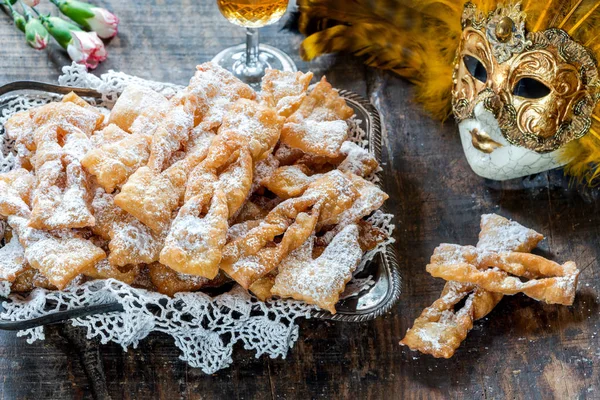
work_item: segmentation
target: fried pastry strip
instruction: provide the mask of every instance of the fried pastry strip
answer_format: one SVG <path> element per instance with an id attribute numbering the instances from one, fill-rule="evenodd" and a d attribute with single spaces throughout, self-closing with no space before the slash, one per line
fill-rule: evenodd
<path id="1" fill-rule="evenodd" d="M 434 302 L 431 306 L 427 307 L 415 321 L 400 343 L 420 352 L 437 357 L 450 358 L 473 327 L 473 321 L 487 315 L 502 298 L 502 294 L 489 292 L 470 284 L 465 284 L 454 282 L 448 282 L 444 288 L 440 298 Z M 465 298 L 464 304 L 458 311 L 454 310 L 455 306 Z"/>
<path id="2" fill-rule="evenodd" d="M 503 294 L 490 292 L 471 284 L 449 281 L 445 285 L 439 302 L 424 310 L 422 316 L 415 322 L 415 326 L 407 331 L 406 337 L 399 343 L 407 346 L 412 350 L 417 350 L 426 354 L 431 354 L 435 357 L 451 357 L 473 325 L 473 321 L 482 318 L 489 313 L 502 298 Z M 543 238 L 542 235 L 517 223 L 495 214 L 486 214 L 481 217 L 479 240 L 477 248 L 481 250 L 492 251 L 515 251 L 528 252 L 534 249 Z M 451 300 L 456 304 L 466 296 L 471 300 L 470 309 L 464 311 L 460 320 L 462 327 L 456 327 L 456 318 L 443 320 L 453 323 L 437 323 L 435 319 L 440 313 L 439 309 L 444 310 L 445 305 Z M 431 315 L 435 316 L 431 320 Z"/>
<path id="3" fill-rule="evenodd" d="M 7 242 L 4 246 L 0 248 L 0 280 L 3 280 L 13 282 L 16 278 L 28 265 L 25 256 L 23 247 L 20 243 L 17 236 L 14 233 L 10 239 L 4 238 Z"/>
<path id="4" fill-rule="evenodd" d="M 194 119 L 199 107 L 199 101 L 197 97 L 189 92 L 184 91 L 177 94 L 171 101 L 173 106 L 165 116 L 152 136 L 152 140 L 148 162 L 148 167 L 158 173 L 162 171 L 167 167 L 172 155 L 186 144 L 189 139 L 190 132 L 194 126 Z"/>
<path id="5" fill-rule="evenodd" d="M 474 284 L 486 290 L 511 295 L 521 292 L 530 297 L 552 304 L 572 305 L 574 299 L 579 272 L 574 262 L 568 262 L 561 266 L 554 262 L 533 254 L 511 252 L 507 253 L 478 252 L 475 247 L 444 244 L 435 249 L 431 262 L 427 266 L 427 270 L 432 276 L 454 281 Z M 510 274 L 531 279 L 525 282 Z"/>
<path id="6" fill-rule="evenodd" d="M 118 98 L 111 111 L 108 122 L 110 124 L 115 124 L 124 131 L 145 136 L 152 136 L 153 131 L 165 116 L 171 107 L 169 101 L 161 94 L 149 88 L 142 86 L 133 84 L 126 87 Z"/>
<path id="7" fill-rule="evenodd" d="M 31 200 L 31 194 L 34 184 L 35 178 L 28 170 L 21 168 L 17 168 L 6 173 L 0 174 L 0 215 L 6 217 L 13 215 L 18 215 L 24 217 L 29 217 L 30 213 L 29 205 Z"/>
<path id="8" fill-rule="evenodd" d="M 63 289 L 74 278 L 85 270 L 91 267 L 106 256 L 105 252 L 88 240 L 74 236 L 66 237 L 56 237 L 48 232 L 27 227 L 27 220 L 17 216 L 10 216 L 7 221 L 16 233 L 22 246 L 25 250 L 25 258 L 30 265 L 41 272 L 56 288 Z"/>
<path id="9" fill-rule="evenodd" d="M 272 294 L 284 297 L 290 297 L 313 304 L 334 314 L 336 313 L 335 305 L 362 257 L 362 253 L 358 240 L 358 229 L 356 225 L 349 225 L 337 234 L 319 257 L 313 259 L 313 251 L 314 237 L 309 238 L 302 246 L 290 254 L 280 265 L 278 274 L 275 278 L 275 282 L 271 290 Z"/>
<path id="10" fill-rule="evenodd" d="M 230 72 L 211 62 L 207 62 L 197 66 L 197 71 L 190 81 L 188 88 L 190 92 L 198 97 L 200 104 L 204 106 L 203 113 L 203 119 L 201 123 L 202 129 L 207 130 L 212 130 L 220 126 L 226 113 L 225 110 L 229 104 L 241 99 L 247 99 L 251 100 L 255 99 L 256 94 L 252 88 L 242 82 Z"/>
<path id="11" fill-rule="evenodd" d="M 188 200 L 181 208 L 171 227 L 160 255 L 160 262 L 181 273 L 202 276 L 212 280 L 217 274 L 222 255 L 221 249 L 225 243 L 228 226 L 227 222 L 228 214 L 227 200 L 223 191 L 217 187 L 211 195 L 194 197 Z"/>
<path id="12" fill-rule="evenodd" d="M 110 124 L 103 131 L 93 136 L 106 136 L 107 140 L 103 143 L 87 152 L 80 162 L 84 168 L 92 175 L 96 176 L 98 183 L 102 187 L 109 193 L 113 192 L 116 187 L 126 181 L 138 168 L 147 163 L 149 155 L 149 140 L 145 135 L 129 134 L 124 131 L 114 124 Z M 108 141 L 108 136 L 112 139 Z"/>
<path id="13" fill-rule="evenodd" d="M 173 213 L 182 203 L 187 180 L 192 169 L 205 158 L 211 142 L 214 136 L 213 132 L 204 132 L 194 137 L 194 145 L 189 150 L 184 159 L 176 162 L 160 174 L 146 166 L 139 168 L 123 186 L 121 191 L 115 198 L 115 204 L 135 217 L 155 232 L 163 235 L 171 222 Z"/>
<path id="14" fill-rule="evenodd" d="M 9 118 L 4 124 L 5 132 L 10 139 L 15 141 L 15 147 L 20 165 L 28 170 L 32 170 L 32 158 L 36 149 L 33 133 L 34 129 L 34 125 L 32 119 L 32 114 L 31 110 L 17 112 Z"/>
<path id="15" fill-rule="evenodd" d="M 331 86 L 324 77 L 304 99 L 297 110 L 287 118 L 281 133 L 281 142 L 293 148 L 299 149 L 306 153 L 322 156 L 333 157 L 338 156 L 342 143 L 346 141 L 348 128 L 346 120 L 352 116 L 354 112 Z"/>
<path id="16" fill-rule="evenodd" d="M 157 261 L 164 242 L 164 237 L 154 232 L 138 220 L 115 205 L 114 195 L 105 193 L 102 189 L 97 189 L 92 205 L 96 219 L 96 224 L 92 229 L 94 233 L 109 241 L 108 247 L 110 251 L 108 258 L 110 265 L 122 267 L 129 265 L 145 264 Z"/>
<path id="17" fill-rule="evenodd" d="M 270 107 L 275 108 L 280 116 L 289 117 L 299 106 L 306 94 L 308 87 L 313 76 L 312 72 L 305 73 L 299 72 L 289 72 L 272 69 L 267 69 L 261 83 L 261 97 L 263 102 Z"/>

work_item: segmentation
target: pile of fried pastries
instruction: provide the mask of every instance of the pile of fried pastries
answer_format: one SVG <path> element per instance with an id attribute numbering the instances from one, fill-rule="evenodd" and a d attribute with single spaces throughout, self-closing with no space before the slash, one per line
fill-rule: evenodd
<path id="1" fill-rule="evenodd" d="M 534 299 L 551 304 L 572 305 L 575 297 L 579 272 L 574 262 L 568 261 L 562 265 L 530 253 L 544 237 L 542 235 L 515 222 L 494 214 L 486 214 L 481 217 L 481 229 L 477 246 L 463 246 L 451 244 L 442 244 L 436 248 L 426 269 L 434 277 L 442 278 L 447 281 L 439 299 L 421 313 L 400 343 L 414 350 L 440 358 L 450 358 L 473 327 L 473 322 L 486 316 L 499 303 L 503 296 L 521 293 Z"/>
<path id="2" fill-rule="evenodd" d="M 217 65 L 207 63 L 199 66 L 189 85 L 169 98 L 144 86 L 128 86 L 110 111 L 92 106 L 72 92 L 59 101 L 15 114 L 5 124 L 6 134 L 14 140 L 20 167 L 0 175 L 0 215 L 7 220 L 6 245 L 0 249 L 0 279 L 11 282 L 11 291 L 28 291 L 36 287 L 59 289 L 86 280 L 114 278 L 130 285 L 169 294 L 218 286 L 233 280 L 263 301 L 273 296 L 297 299 L 335 313 L 335 305 L 365 252 L 386 240 L 386 233 L 369 223 L 367 217 L 380 208 L 388 195 L 367 179 L 380 167 L 372 154 L 350 140 L 348 131 L 354 112 L 324 78 L 308 90 L 313 73 L 266 71 L 260 94 Z"/>

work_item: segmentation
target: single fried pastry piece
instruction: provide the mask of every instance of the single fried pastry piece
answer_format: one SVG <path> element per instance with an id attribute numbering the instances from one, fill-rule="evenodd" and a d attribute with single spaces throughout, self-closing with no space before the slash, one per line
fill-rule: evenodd
<path id="1" fill-rule="evenodd" d="M 18 168 L 8 172 L 0 174 L 0 215 L 6 217 L 13 215 L 28 217 L 30 213 L 29 205 L 31 200 L 31 194 L 35 178 L 30 172 L 22 168 Z"/>
<path id="2" fill-rule="evenodd" d="M 263 186 L 262 181 L 272 175 L 276 171 L 279 166 L 279 162 L 272 153 L 265 158 L 255 163 L 254 162 L 252 177 L 252 186 L 250 191 L 252 194 L 260 190 Z"/>
<path id="3" fill-rule="evenodd" d="M 544 237 L 537 232 L 496 214 L 485 214 L 481 216 L 479 240 L 477 244 L 477 248 L 485 250 L 498 251 L 513 251 L 527 253 L 531 252 Z"/>
<path id="4" fill-rule="evenodd" d="M 227 282 L 227 278 L 223 274 L 219 274 L 212 280 L 204 277 L 184 274 L 177 272 L 168 267 L 157 262 L 153 263 L 148 266 L 150 279 L 158 292 L 173 297 L 176 293 L 183 292 L 191 292 L 196 291 L 202 288 L 217 287 Z"/>
<path id="5" fill-rule="evenodd" d="M 236 140 L 242 145 L 247 147 L 251 154 L 254 161 L 260 160 L 268 156 L 273 150 L 279 139 L 284 120 L 272 109 L 253 101 L 245 99 L 241 99 L 228 106 L 222 124 L 219 129 L 219 140 L 226 141 Z"/>
<path id="6" fill-rule="evenodd" d="M 72 161 L 65 166 L 61 160 L 54 160 L 46 163 L 36 171 L 37 185 L 34 191 L 31 219 L 29 225 L 33 228 L 46 230 L 72 228 L 81 228 L 94 225 L 95 221 L 89 207 L 90 196 L 89 192 L 91 184 L 87 175 L 78 161 Z"/>
<path id="7" fill-rule="evenodd" d="M 185 198 L 186 203 L 192 197 L 208 195 L 217 185 L 224 193 L 227 199 L 229 214 L 230 218 L 239 210 L 249 195 L 252 183 L 252 158 L 249 151 L 245 148 L 241 147 L 230 154 L 227 160 L 214 160 L 211 156 L 212 146 L 206 159 L 193 170 L 186 185 Z"/>
<path id="8" fill-rule="evenodd" d="M 444 288 L 441 297 L 430 306 L 426 308 L 414 322 L 412 327 L 407 332 L 400 344 L 425 354 L 430 354 L 437 358 L 450 358 L 466 337 L 468 332 L 472 329 L 474 320 L 479 319 L 488 314 L 502 298 L 501 294 L 488 292 L 473 285 L 454 282 L 448 282 Z M 465 300 L 461 308 L 455 311 L 455 306 Z"/>
<path id="9" fill-rule="evenodd" d="M 135 217 L 158 234 L 164 233 L 172 219 L 173 212 L 182 204 L 188 178 L 191 172 L 206 156 L 214 134 L 211 132 L 195 133 L 193 139 L 194 143 L 187 152 L 184 158 L 176 162 L 164 171 L 158 173 L 147 166 L 140 167 L 123 186 L 120 193 L 115 197 L 115 204 Z"/>
<path id="10" fill-rule="evenodd" d="M 251 230 L 241 239 L 226 246 L 223 251 L 224 257 L 219 267 L 243 287 L 247 289 L 259 279 L 274 270 L 289 253 L 302 245 L 313 232 L 319 215 L 319 207 L 312 207 L 301 212 L 293 208 L 286 210 L 279 208 L 270 213 L 262 224 Z M 276 243 L 273 239 L 280 234 L 283 234 L 280 242 Z M 262 234 L 259 240 L 248 240 L 248 238 L 257 237 Z M 262 243 L 262 247 L 254 246 L 258 243 Z"/>
<path id="11" fill-rule="evenodd" d="M 272 297 L 271 289 L 275 283 L 275 279 L 277 275 L 277 271 L 275 270 L 270 273 L 258 279 L 250 285 L 249 290 L 260 300 L 264 302 Z"/>
<path id="12" fill-rule="evenodd" d="M 108 259 L 104 259 L 83 271 L 83 275 L 93 279 L 115 279 L 130 285 L 134 282 L 140 270 L 140 267 L 136 265 L 130 265 L 126 267 L 118 267 L 110 263 Z"/>
<path id="13" fill-rule="evenodd" d="M 122 267 L 129 265 L 145 264 L 157 261 L 164 242 L 164 236 L 154 232 L 134 217 L 122 210 L 114 204 L 114 195 L 105 193 L 102 189 L 97 189 L 92 205 L 96 219 L 96 224 L 92 229 L 95 234 L 110 241 L 108 245 L 110 251 L 108 258 L 111 265 Z"/>
<path id="14" fill-rule="evenodd" d="M 211 130 L 221 125 L 227 105 L 240 99 L 255 99 L 256 94 L 252 88 L 242 82 L 228 71 L 210 61 L 197 66 L 197 71 L 190 81 L 187 89 L 199 98 L 200 104 L 206 106 L 206 110 L 203 110 L 204 117 L 201 123 L 204 130 Z"/>
<path id="15" fill-rule="evenodd" d="M 521 292 L 530 297 L 552 304 L 572 305 L 576 290 L 579 271 L 574 263 L 570 262 L 560 265 L 543 257 L 527 253 L 509 252 L 496 253 L 478 249 L 474 247 L 442 244 L 435 251 L 426 269 L 432 276 L 464 283 L 469 283 L 477 285 L 486 290 L 511 295 Z M 523 282 L 518 277 L 523 277 L 530 280 Z"/>
<path id="16" fill-rule="evenodd" d="M 354 176 L 350 174 L 345 174 L 337 170 L 332 170 L 312 182 L 304 193 L 302 197 L 316 197 L 322 199 L 323 203 L 317 227 L 334 224 L 341 220 L 351 218 L 349 217 L 344 217 L 359 200 L 362 204 L 360 189 L 367 186 L 368 181 L 357 183 L 353 181 Z M 353 212 L 349 214 L 353 216 L 357 213 Z"/>
<path id="17" fill-rule="evenodd" d="M 322 218 L 319 223 L 319 227 L 337 224 L 339 225 L 337 231 L 347 225 L 353 223 L 370 214 L 374 211 L 380 208 L 389 196 L 376 185 L 369 181 L 356 175 L 347 173 L 343 175 L 351 182 L 352 189 L 359 194 L 353 198 L 353 201 L 349 207 L 345 205 L 343 210 L 336 210 L 336 212 Z"/>
<path id="18" fill-rule="evenodd" d="M 247 199 L 252 185 L 252 159 L 250 153 L 244 149 L 240 149 L 231 157 L 236 159 L 221 171 L 219 172 L 217 184 L 223 191 L 226 197 L 230 217 L 234 216 Z"/>
<path id="19" fill-rule="evenodd" d="M 339 164 L 337 168 L 342 171 L 351 173 L 363 177 L 367 177 L 377 170 L 380 167 L 374 155 L 369 152 L 369 151 L 350 141 L 345 141 L 341 146 L 340 151 L 345 157 L 343 161 Z"/>
<path id="20" fill-rule="evenodd" d="M 261 185 L 265 187 L 282 199 L 286 199 L 300 196 L 316 178 L 309 176 L 310 170 L 305 165 L 292 165 L 288 166 L 282 166 L 275 170 L 272 174 L 261 181 Z"/>
<path id="21" fill-rule="evenodd" d="M 24 250 L 17 237 L 14 233 L 9 239 L 5 238 L 7 242 L 4 246 L 0 248 L 0 280 L 13 282 L 16 278 L 28 265 L 25 257 Z"/>
<path id="22" fill-rule="evenodd" d="M 30 228 L 26 219 L 16 216 L 10 216 L 7 221 L 16 233 L 22 246 L 25 250 L 25 257 L 30 266 L 40 271 L 56 288 L 63 289 L 74 278 L 97 262 L 106 257 L 105 252 L 90 241 L 76 236 L 57 237 L 45 231 Z"/>
<path id="23" fill-rule="evenodd" d="M 173 185 L 168 175 L 162 174 L 158 174 L 148 167 L 145 166 L 138 169 L 123 186 L 121 192 L 115 196 L 114 200 L 115 204 L 135 217 L 155 232 L 162 233 L 167 229 L 172 218 L 172 211 L 178 207 L 180 200 L 179 191 L 180 187 Z"/>
<path id="24" fill-rule="evenodd" d="M 98 110 L 88 105 L 83 107 L 71 101 L 65 102 L 52 102 L 32 110 L 32 117 L 34 126 L 39 127 L 43 125 L 50 124 L 61 126 L 65 129 L 70 126 L 78 129 L 84 133 L 88 138 L 97 130 L 101 128 L 104 120 L 104 115 Z M 36 145 L 39 146 L 36 138 Z"/>
<path id="25" fill-rule="evenodd" d="M 49 282 L 48 278 L 46 277 L 37 270 L 27 265 L 16 277 L 16 279 L 12 282 L 11 287 L 11 292 L 28 292 L 36 288 L 44 288 L 50 290 L 56 290 L 57 288 Z"/>
<path id="26" fill-rule="evenodd" d="M 148 165 L 153 171 L 160 172 L 167 168 L 169 162 L 174 153 L 185 145 L 189 138 L 191 129 L 194 127 L 194 116 L 198 107 L 199 100 L 195 95 L 184 91 L 175 96 L 171 101 L 172 107 L 165 116 L 153 134 Z"/>
<path id="27" fill-rule="evenodd" d="M 102 135 L 106 137 L 105 142 L 87 152 L 80 162 L 86 170 L 97 178 L 98 184 L 110 194 L 119 185 L 125 182 L 138 168 L 147 163 L 149 155 L 149 143 L 148 138 L 142 135 L 134 134 L 128 134 L 116 125 L 112 124 L 106 127 L 101 133 L 95 135 Z M 114 141 L 118 136 L 120 139 Z"/>
<path id="28" fill-rule="evenodd" d="M 151 128 L 152 125 L 157 125 L 162 119 L 170 108 L 169 101 L 161 94 L 147 87 L 136 85 L 128 85 L 121 94 L 114 105 L 112 109 L 108 120 L 109 124 L 115 124 L 125 131 L 132 133 L 145 134 L 149 133 L 139 131 Z M 131 127 L 137 119 L 137 129 Z"/>
<path id="29" fill-rule="evenodd" d="M 35 131 L 34 138 L 37 146 L 35 161 L 36 186 L 33 192 L 30 226 L 37 229 L 54 229 L 81 228 L 94 225 L 94 218 L 90 210 L 89 205 L 93 195 L 90 191 L 91 182 L 89 177 L 80 164 L 80 160 L 91 146 L 91 141 L 81 129 L 72 125 L 49 122 Z"/>
<path id="30" fill-rule="evenodd" d="M 272 69 L 267 69 L 262 79 L 261 88 L 261 97 L 263 102 L 270 107 L 275 108 L 280 116 L 289 117 L 299 106 L 306 94 L 308 87 L 313 76 L 312 72 L 305 73 L 299 72 L 289 72 Z"/>
<path id="31" fill-rule="evenodd" d="M 361 259 L 362 253 L 358 240 L 358 229 L 356 225 L 349 225 L 336 235 L 332 241 L 318 258 L 313 259 L 312 254 L 314 238 L 310 238 L 307 242 L 282 261 L 271 292 L 275 295 L 283 297 L 290 297 L 313 304 L 334 314 L 336 313 L 335 305 Z"/>
<path id="32" fill-rule="evenodd" d="M 324 78 L 316 85 L 309 95 L 305 97 L 299 107 L 286 121 L 281 132 L 281 142 L 293 148 L 299 149 L 306 153 L 329 157 L 335 157 L 339 155 L 341 146 L 348 136 L 348 128 L 346 120 L 352 116 L 354 112 Z"/>
<path id="33" fill-rule="evenodd" d="M 36 148 L 33 134 L 34 126 L 31 116 L 31 112 L 28 110 L 13 114 L 4 124 L 5 132 L 10 139 L 15 141 L 15 148 L 20 165 L 28 170 L 32 170 L 32 158 L 35 152 Z"/>
<path id="34" fill-rule="evenodd" d="M 160 255 L 160 262 L 181 273 L 201 276 L 212 279 L 217 275 L 222 255 L 221 250 L 225 242 L 228 225 L 227 221 L 229 214 L 227 206 L 227 200 L 222 190 L 216 188 L 211 198 L 207 196 L 197 196 L 190 199 L 181 207 L 176 218 L 173 222 Z"/>

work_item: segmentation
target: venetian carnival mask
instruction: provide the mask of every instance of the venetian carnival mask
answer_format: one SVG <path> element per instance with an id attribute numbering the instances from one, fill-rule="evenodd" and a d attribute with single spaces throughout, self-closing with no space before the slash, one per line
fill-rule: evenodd
<path id="1" fill-rule="evenodd" d="M 598 99 L 600 83 L 596 61 L 587 48 L 573 40 L 565 31 L 553 28 L 537 32 L 525 32 L 525 15 L 518 4 L 504 7 L 500 5 L 490 15 L 483 15 L 472 3 L 466 3 L 462 18 L 462 35 L 456 58 L 453 77 L 452 109 L 459 126 L 461 141 L 470 166 L 480 176 L 491 179 L 504 180 L 536 173 L 561 166 L 565 162 L 557 156 L 564 145 L 585 135 L 589 131 L 593 111 Z"/>

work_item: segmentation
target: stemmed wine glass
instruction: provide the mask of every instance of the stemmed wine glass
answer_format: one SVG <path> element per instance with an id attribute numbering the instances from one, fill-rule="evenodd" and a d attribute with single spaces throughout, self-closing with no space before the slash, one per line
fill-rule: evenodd
<path id="1" fill-rule="evenodd" d="M 288 71 L 297 71 L 296 66 L 288 55 L 275 47 L 259 44 L 258 28 L 277 22 L 287 10 L 288 0 L 217 0 L 220 12 L 232 23 L 246 28 L 246 43 L 225 49 L 215 56 L 212 61 L 230 71 L 242 81 L 256 88 L 260 85 L 261 80 L 265 73 L 266 68 L 270 68 Z"/>

